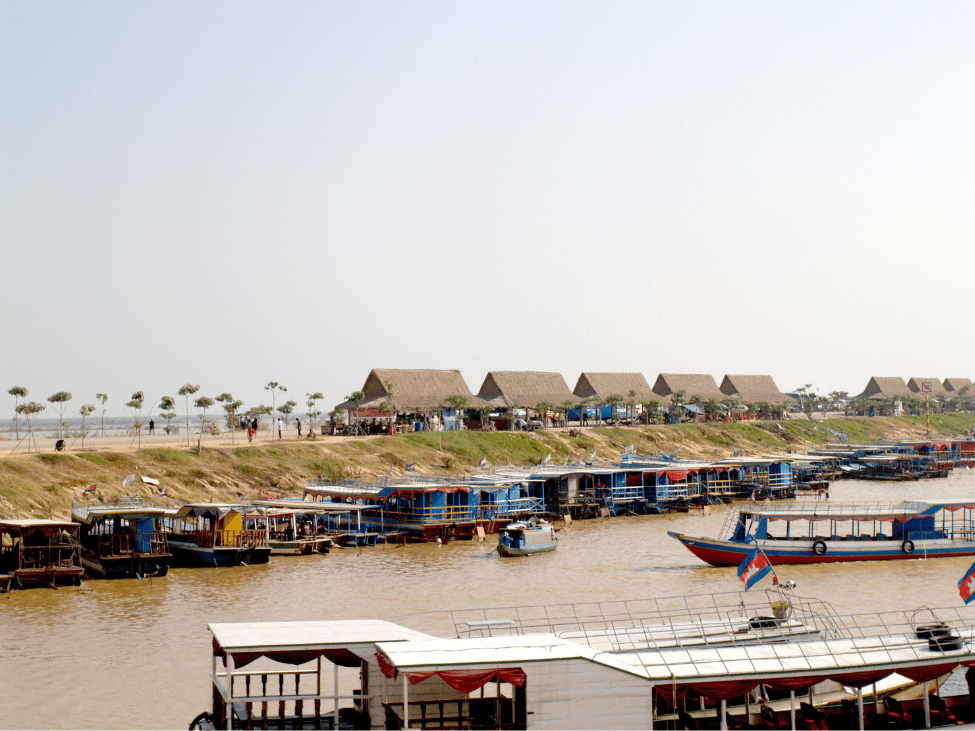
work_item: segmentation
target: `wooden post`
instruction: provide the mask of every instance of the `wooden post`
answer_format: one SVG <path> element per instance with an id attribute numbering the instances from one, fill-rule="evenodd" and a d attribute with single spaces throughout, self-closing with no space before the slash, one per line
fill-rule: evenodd
<path id="1" fill-rule="evenodd" d="M 931 728 L 930 703 L 928 689 L 928 681 L 924 681 L 923 686 L 923 705 L 925 720 L 925 728 Z"/>

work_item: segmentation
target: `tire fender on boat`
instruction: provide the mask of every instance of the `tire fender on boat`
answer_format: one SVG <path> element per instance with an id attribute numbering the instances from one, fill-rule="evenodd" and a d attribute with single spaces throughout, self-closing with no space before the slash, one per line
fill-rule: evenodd
<path id="1" fill-rule="evenodd" d="M 913 553 L 915 547 L 913 541 L 907 539 L 902 544 L 902 550 L 905 554 L 909 554 Z"/>
<path id="2" fill-rule="evenodd" d="M 827 547 L 825 542 L 821 540 L 818 540 L 813 543 L 812 549 L 815 554 L 821 556 L 825 554 L 827 550 Z"/>

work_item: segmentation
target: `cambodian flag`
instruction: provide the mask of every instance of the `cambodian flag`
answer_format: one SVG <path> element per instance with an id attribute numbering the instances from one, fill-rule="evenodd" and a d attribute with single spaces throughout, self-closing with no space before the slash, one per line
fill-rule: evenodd
<path id="1" fill-rule="evenodd" d="M 765 576 L 771 571 L 771 566 L 767 558 L 757 546 L 752 552 L 747 555 L 738 568 L 738 577 L 746 586 L 746 591 Z"/>
<path id="2" fill-rule="evenodd" d="M 415 472 L 416 470 L 416 466 L 417 466 L 415 462 L 411 463 L 409 463 L 406 468 L 407 471 L 411 471 Z"/>
<path id="3" fill-rule="evenodd" d="M 959 593 L 962 599 L 968 604 L 975 600 L 975 563 L 967 571 L 963 577 L 958 583 Z"/>
<path id="4" fill-rule="evenodd" d="M 169 497 L 169 488 L 167 487 L 162 491 L 161 496 Z"/>
<path id="5" fill-rule="evenodd" d="M 86 488 L 83 493 L 93 493 L 97 491 L 97 485 L 90 485 L 92 486 Z"/>
<path id="6" fill-rule="evenodd" d="M 479 463 L 479 468 L 484 468 L 488 467 L 488 462 L 486 458 L 486 453 L 481 459 Z"/>

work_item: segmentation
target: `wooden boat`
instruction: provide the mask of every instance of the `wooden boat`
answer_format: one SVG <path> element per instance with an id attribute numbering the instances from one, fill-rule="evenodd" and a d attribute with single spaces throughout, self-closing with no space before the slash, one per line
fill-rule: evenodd
<path id="1" fill-rule="evenodd" d="M 0 520 L 0 578 L 0 585 L 15 588 L 25 588 L 33 586 L 70 586 L 80 584 L 84 571 L 81 561 L 79 538 L 80 525 L 72 522 L 34 519 Z"/>
<path id="2" fill-rule="evenodd" d="M 307 555 L 328 553 L 333 544 L 332 537 L 317 533 L 317 521 L 309 519 L 309 511 L 298 508 L 269 508 L 266 515 L 262 517 L 245 516 L 245 527 L 257 528 L 262 520 L 268 521 L 268 543 L 271 555 Z"/>
<path id="3" fill-rule="evenodd" d="M 602 638 L 594 645 L 546 631 L 522 634 L 519 627 L 497 633 L 441 638 L 389 621 L 359 619 L 301 622 L 212 623 L 211 709 L 194 720 L 223 728 L 546 728 L 637 729 L 673 727 L 675 723 L 705 723 L 712 729 L 771 720 L 770 728 L 798 728 L 799 717 L 817 714 L 830 719 L 829 728 L 863 728 L 865 690 L 898 673 L 913 683 L 923 697 L 910 728 L 929 726 L 943 704 L 928 698 L 931 682 L 975 660 L 975 612 L 966 608 L 909 613 L 883 612 L 849 618 L 821 617 L 819 634 L 802 639 L 746 639 L 701 646 L 702 632 L 685 634 L 667 629 L 696 624 L 683 596 L 684 611 L 668 615 L 654 599 L 638 602 L 648 608 L 638 621 L 659 643 L 634 647 L 611 631 L 631 624 L 635 617 L 615 606 L 611 613 L 580 605 L 560 620 L 550 611 L 518 612 L 518 617 L 544 617 L 551 630 L 563 619 Z M 848 690 L 843 707 L 805 708 L 799 700 L 826 680 Z M 786 694 L 788 706 L 775 710 L 763 694 L 777 689 Z M 892 721 L 903 705 L 891 701 L 887 713 L 872 719 L 878 726 Z M 340 673 L 353 673 L 344 687 L 340 688 Z M 591 614 L 596 627 L 579 613 Z"/>
<path id="4" fill-rule="evenodd" d="M 509 524 L 499 531 L 498 553 L 503 557 L 518 557 L 555 551 L 558 546 L 553 524 L 533 518 L 526 521 L 521 521 Z"/>
<path id="5" fill-rule="evenodd" d="M 929 503 L 905 501 L 897 504 L 878 505 L 872 504 L 833 505 L 824 503 L 781 505 L 760 505 L 741 507 L 730 512 L 720 539 L 694 537 L 674 532 L 668 532 L 698 557 L 713 566 L 737 566 L 759 545 L 771 564 L 825 563 L 872 560 L 892 560 L 923 557 L 927 558 L 975 555 L 975 543 L 973 539 L 975 503 Z"/>
<path id="6" fill-rule="evenodd" d="M 248 563 L 267 563 L 270 555 L 267 522 L 260 528 L 245 530 L 243 526 L 243 516 L 248 513 L 265 514 L 266 509 L 250 505 L 211 503 L 185 504 L 171 513 L 166 521 L 167 529 L 166 540 L 175 564 L 186 566 L 231 566 Z"/>
<path id="7" fill-rule="evenodd" d="M 161 520 L 169 513 L 166 508 L 150 505 L 140 498 L 131 497 L 112 504 L 99 503 L 93 498 L 72 501 L 72 519 L 80 525 L 81 559 L 87 574 L 102 578 L 141 578 L 147 576 L 165 576 L 169 568 L 171 556 L 168 550 Z"/>

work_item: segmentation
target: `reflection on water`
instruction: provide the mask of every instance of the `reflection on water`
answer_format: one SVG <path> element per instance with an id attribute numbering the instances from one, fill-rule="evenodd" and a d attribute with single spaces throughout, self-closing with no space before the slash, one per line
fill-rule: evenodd
<path id="1" fill-rule="evenodd" d="M 741 588 L 733 568 L 709 568 L 667 535 L 668 529 L 714 537 L 722 527 L 726 511 L 718 508 L 708 517 L 696 514 L 619 518 L 577 522 L 561 534 L 559 551 L 523 559 L 499 559 L 490 541 L 335 550 L 327 556 L 273 557 L 269 565 L 223 569 L 174 569 L 164 579 L 87 582 L 79 589 L 35 590 L 0 595 L 0 726 L 7 728 L 180 728 L 209 706 L 210 622 L 328 619 L 393 616 L 433 610 L 599 601 L 731 591 Z M 956 583 L 972 560 L 964 558 L 917 560 L 782 567 L 779 576 L 797 581 L 799 593 L 830 601 L 840 614 L 870 610 L 960 605 Z M 975 496 L 975 472 L 961 470 L 946 479 L 894 484 L 845 481 L 832 485 L 831 501 L 968 500 Z M 446 633 L 450 626 L 441 620 L 435 628 Z"/>

